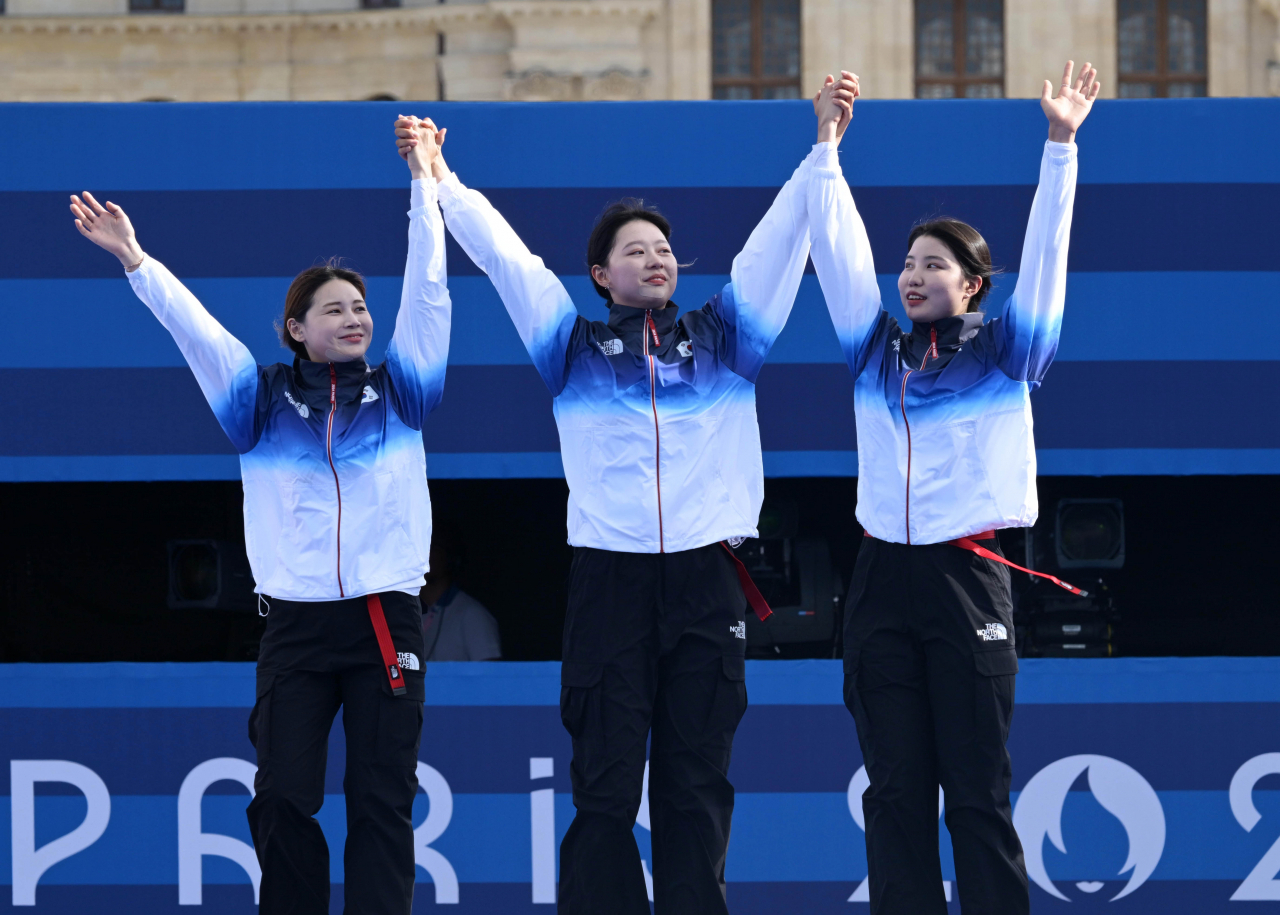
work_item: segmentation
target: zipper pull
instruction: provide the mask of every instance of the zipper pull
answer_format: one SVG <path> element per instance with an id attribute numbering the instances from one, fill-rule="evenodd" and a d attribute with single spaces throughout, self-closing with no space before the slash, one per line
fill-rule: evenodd
<path id="1" fill-rule="evenodd" d="M 939 354 L 937 346 L 937 342 L 936 325 L 931 324 L 931 336 L 930 357 L 935 360 L 939 358 Z"/>
<path id="2" fill-rule="evenodd" d="M 333 364 L 330 362 L 331 388 L 330 402 L 331 406 L 336 406 L 336 370 Z"/>
<path id="3" fill-rule="evenodd" d="M 651 310 L 646 310 L 646 320 L 655 346 L 660 346 L 660 341 L 656 331 L 656 326 L 652 318 L 652 314 Z"/>

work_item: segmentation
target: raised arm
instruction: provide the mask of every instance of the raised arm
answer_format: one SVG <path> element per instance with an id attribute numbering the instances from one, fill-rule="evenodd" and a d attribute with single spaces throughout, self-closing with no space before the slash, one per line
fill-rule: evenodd
<path id="1" fill-rule="evenodd" d="M 566 355 L 577 312 L 564 286 L 540 258 L 532 254 L 504 219 L 481 193 L 464 186 L 448 168 L 442 156 L 436 156 L 431 170 L 438 182 L 437 191 L 447 227 L 460 246 L 493 283 L 540 375 L 554 396 L 559 396 L 567 379 Z"/>
<path id="2" fill-rule="evenodd" d="M 1053 99 L 1051 84 L 1046 80 L 1040 102 L 1049 120 L 1049 137 L 1042 156 L 1039 182 L 1028 222 L 1017 284 L 1001 315 L 1001 324 L 996 335 L 998 364 L 1009 377 L 1036 386 L 1041 382 L 1056 352 L 1064 307 L 1069 240 L 1077 172 L 1076 131 L 1087 116 L 1098 93 L 1097 71 L 1086 63 L 1079 77 L 1072 83 L 1073 62 L 1067 63 L 1058 97 Z"/>
<path id="3" fill-rule="evenodd" d="M 831 128 L 833 109 L 842 106 L 835 87 L 851 82 L 857 97 L 858 77 L 844 71 L 839 84 L 828 83 L 815 101 L 819 118 L 818 153 L 809 182 L 807 211 L 812 239 L 811 254 L 817 275 L 847 363 L 856 379 L 865 364 L 865 342 L 883 313 L 869 238 L 841 169 L 836 148 L 838 141 Z"/>
<path id="4" fill-rule="evenodd" d="M 810 248 L 810 234 L 806 211 L 806 191 L 812 170 L 821 157 L 826 133 L 833 149 L 847 127 L 857 81 L 836 86 L 829 76 L 820 122 L 820 141 L 784 185 L 732 264 L 730 283 L 712 300 L 711 307 L 725 326 L 725 361 L 734 372 L 754 383 L 793 306 Z M 838 98 L 844 107 L 829 101 Z"/>
<path id="5" fill-rule="evenodd" d="M 245 453 L 255 446 L 259 435 L 257 401 L 259 375 L 256 363 L 248 349 L 222 327 L 183 284 L 157 261 L 144 254 L 137 241 L 131 222 L 122 208 L 108 200 L 103 207 L 86 191 L 83 198 L 73 195 L 70 203 L 76 226 L 82 235 L 116 256 L 125 268 L 132 288 L 174 338 L 218 420 L 238 452 Z"/>
<path id="6" fill-rule="evenodd" d="M 408 253 L 400 306 L 393 335 L 388 347 L 386 361 L 398 403 L 397 415 L 412 428 L 420 429 L 427 416 L 438 404 L 443 393 L 451 323 L 451 300 L 447 286 L 443 221 L 437 205 L 436 182 L 431 174 L 431 163 L 440 150 L 439 135 L 432 121 L 413 118 L 403 118 L 397 121 L 397 129 L 403 122 L 417 140 L 416 145 L 403 147 L 400 154 L 408 163 L 412 179 Z"/>

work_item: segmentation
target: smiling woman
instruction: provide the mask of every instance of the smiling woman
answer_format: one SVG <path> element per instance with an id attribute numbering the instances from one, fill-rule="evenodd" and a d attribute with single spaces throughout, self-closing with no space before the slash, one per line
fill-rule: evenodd
<path id="1" fill-rule="evenodd" d="M 246 546 L 266 627 L 259 651 L 257 695 L 248 726 L 259 762 L 248 817 L 262 871 L 260 910 L 264 915 L 328 913 L 328 848 L 313 816 L 323 801 L 326 739 L 338 708 L 343 706 L 347 745 L 347 910 L 409 914 L 415 877 L 412 812 L 424 693 L 423 637 L 418 596 L 427 570 L 432 521 L 421 426 L 441 399 L 451 317 L 445 273 L 443 226 L 429 169 L 440 143 L 430 122 L 407 119 L 418 144 L 402 152 L 412 175 L 408 254 L 400 309 L 384 363 L 375 367 L 364 362 L 374 332 L 362 277 L 334 262 L 304 270 L 289 286 L 280 339 L 295 355 L 293 363 L 260 365 L 173 274 L 143 251 L 124 209 L 86 193 L 70 200 L 79 233 L 120 259 L 134 291 L 173 336 L 219 422 L 241 456 Z"/>
<path id="2" fill-rule="evenodd" d="M 373 321 L 365 300 L 366 291 L 363 277 L 357 272 L 341 267 L 340 260 L 335 259 L 324 265 L 305 270 L 294 279 L 287 293 L 284 315 L 280 329 L 282 342 L 297 354 L 314 362 L 344 362 L 363 357 L 372 341 Z"/>
<path id="3" fill-rule="evenodd" d="M 569 495 L 568 540 L 574 547 L 563 646 L 561 714 L 574 745 L 571 776 L 577 813 L 560 849 L 559 911 L 565 915 L 646 915 L 651 910 L 633 831 L 649 755 L 649 806 L 654 846 L 651 896 L 659 910 L 725 914 L 725 862 L 734 794 L 727 776 L 733 738 L 745 707 L 746 606 L 749 600 L 762 619 L 770 613 L 731 548 L 756 535 L 764 482 L 755 400 L 755 378 L 792 309 L 809 251 L 803 200 L 816 147 L 780 192 L 733 262 L 729 283 L 702 306 L 680 316 L 673 300 L 679 274 L 667 220 L 640 200 L 627 199 L 606 207 L 589 236 L 586 261 L 595 290 L 608 305 L 607 321 L 581 318 L 564 285 L 525 245 L 484 196 L 462 184 L 438 156 L 433 164 L 447 226 L 463 249 L 492 280 L 541 376 L 552 392 Z M 827 88 L 822 107 L 834 144 L 837 91 L 852 99 L 852 87 Z M 411 149 L 419 142 L 405 122 L 400 143 Z"/>

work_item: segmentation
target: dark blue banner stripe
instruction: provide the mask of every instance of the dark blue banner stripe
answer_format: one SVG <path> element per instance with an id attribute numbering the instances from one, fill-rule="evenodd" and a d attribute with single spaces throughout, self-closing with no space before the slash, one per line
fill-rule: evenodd
<path id="1" fill-rule="evenodd" d="M 408 188 L 400 189 L 161 191 L 100 192 L 127 209 L 145 248 L 181 277 L 290 277 L 323 258 L 342 255 L 368 276 L 397 276 L 405 269 Z M 1070 265 L 1074 272 L 1280 271 L 1280 224 L 1243 218 L 1243 214 L 1280 211 L 1280 184 L 1081 185 L 1077 197 Z M 562 276 L 586 275 L 585 244 L 595 219 L 606 204 L 626 195 L 638 195 L 659 206 L 672 222 L 675 252 L 696 274 L 727 274 L 733 259 L 774 198 L 777 188 L 746 187 L 506 188 L 486 192 L 528 245 Z M 881 273 L 897 272 L 911 225 L 921 218 L 944 214 L 969 221 L 985 235 L 997 264 L 1016 272 L 1034 187 L 1023 185 L 941 187 L 862 187 L 854 189 Z M 81 238 L 73 227 L 64 193 L 11 191 L 0 193 L 0 211 L 22 216 L 0 222 L 0 278 L 86 278 L 119 276 L 119 263 Z M 480 272 L 449 238 L 447 257 L 451 275 L 472 277 Z"/>
<path id="2" fill-rule="evenodd" d="M 1047 449 L 1280 449 L 1280 424 L 1267 420 L 1280 414 L 1280 391 L 1274 383 L 1277 362 L 1126 362 L 1061 362 L 1052 368 L 1043 387 L 1033 395 L 1037 446 Z M 231 446 L 216 423 L 190 372 L 184 368 L 118 368 L 114 369 L 0 369 L 0 386 L 13 393 L 0 408 L 0 456 L 232 454 Z M 442 405 L 429 419 L 423 432 L 428 453 L 478 453 L 555 452 L 560 448 L 548 393 L 531 366 L 450 366 Z M 763 445 L 765 451 L 852 451 L 856 449 L 852 380 L 843 364 L 767 364 L 756 390 Z"/>

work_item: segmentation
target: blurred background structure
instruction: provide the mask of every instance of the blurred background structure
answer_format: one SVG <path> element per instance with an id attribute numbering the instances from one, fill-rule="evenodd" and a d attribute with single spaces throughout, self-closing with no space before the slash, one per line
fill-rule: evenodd
<path id="1" fill-rule="evenodd" d="M 802 97 L 840 66 L 857 69 L 871 98 L 1032 97 L 1068 56 L 1100 66 L 1106 97 L 1280 96 L 1280 0 L 464 0 L 438 3 L 431 0 L 0 0 L 0 101 L 461 100 L 749 99 Z"/>

